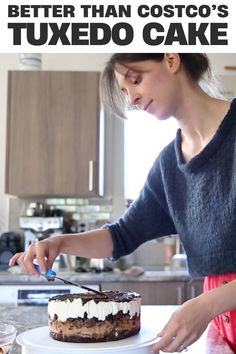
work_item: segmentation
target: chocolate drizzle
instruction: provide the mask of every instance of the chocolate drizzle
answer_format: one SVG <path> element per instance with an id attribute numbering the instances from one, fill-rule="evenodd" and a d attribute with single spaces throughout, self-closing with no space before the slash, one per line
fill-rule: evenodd
<path id="1" fill-rule="evenodd" d="M 90 292 L 81 293 L 77 294 L 72 294 L 56 295 L 49 299 L 49 303 L 51 301 L 73 301 L 76 299 L 81 299 L 83 305 L 87 303 L 89 301 L 94 300 L 95 303 L 114 301 L 117 302 L 129 302 L 133 300 L 135 298 L 140 298 L 140 295 L 134 292 L 129 292 L 109 291 L 104 291 L 105 296 L 100 295 Z"/>

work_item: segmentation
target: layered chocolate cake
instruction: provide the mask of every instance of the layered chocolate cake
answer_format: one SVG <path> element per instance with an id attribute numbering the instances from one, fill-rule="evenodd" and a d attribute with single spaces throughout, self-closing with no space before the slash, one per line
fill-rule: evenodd
<path id="1" fill-rule="evenodd" d="M 100 295 L 90 292 L 75 294 L 58 295 L 49 299 L 48 308 L 50 336 L 56 340 L 70 342 L 99 342 L 112 341 L 126 338 L 138 333 L 140 329 L 140 318 L 141 298 L 139 294 L 132 292 L 104 291 L 104 295 Z"/>

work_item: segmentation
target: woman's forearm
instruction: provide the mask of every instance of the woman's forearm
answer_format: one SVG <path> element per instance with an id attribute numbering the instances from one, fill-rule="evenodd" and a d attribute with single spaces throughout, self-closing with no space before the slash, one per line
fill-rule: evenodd
<path id="1" fill-rule="evenodd" d="M 10 260 L 9 265 L 12 266 L 18 263 L 24 271 L 33 274 L 38 275 L 38 273 L 35 269 L 33 262 L 37 260 L 42 272 L 45 273 L 47 268 L 51 268 L 56 258 L 60 253 L 64 253 L 89 258 L 106 258 L 112 256 L 113 246 L 112 239 L 110 233 L 106 228 L 77 234 L 69 234 L 54 236 L 48 238 L 32 244 L 29 247 L 25 252 L 16 253 Z"/>
<path id="2" fill-rule="evenodd" d="M 236 280 L 234 280 L 226 284 L 224 284 L 220 287 L 209 291 L 199 296 L 201 297 L 206 306 L 207 306 L 211 308 L 212 318 L 222 313 L 236 309 Z"/>
<path id="3" fill-rule="evenodd" d="M 77 234 L 68 234 L 57 237 L 63 237 L 61 244 L 61 252 L 63 253 L 75 255 L 88 258 L 106 258 L 112 256 L 113 246 L 112 239 L 110 233 L 107 229 L 100 229 Z"/>

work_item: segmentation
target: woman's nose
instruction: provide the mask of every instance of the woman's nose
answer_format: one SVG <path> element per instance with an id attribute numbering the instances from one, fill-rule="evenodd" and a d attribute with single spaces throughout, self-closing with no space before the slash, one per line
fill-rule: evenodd
<path id="1" fill-rule="evenodd" d="M 130 104 L 133 105 L 138 105 L 140 102 L 141 97 L 140 96 L 138 93 L 133 92 L 129 92 L 129 96 L 128 94 Z"/>

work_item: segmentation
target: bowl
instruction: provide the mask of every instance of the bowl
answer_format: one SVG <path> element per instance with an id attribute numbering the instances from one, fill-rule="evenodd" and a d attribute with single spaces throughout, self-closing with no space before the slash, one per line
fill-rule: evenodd
<path id="1" fill-rule="evenodd" d="M 15 327 L 13 325 L 4 323 L 0 323 L 0 354 L 9 354 L 11 351 L 12 346 L 16 336 L 17 331 Z"/>

